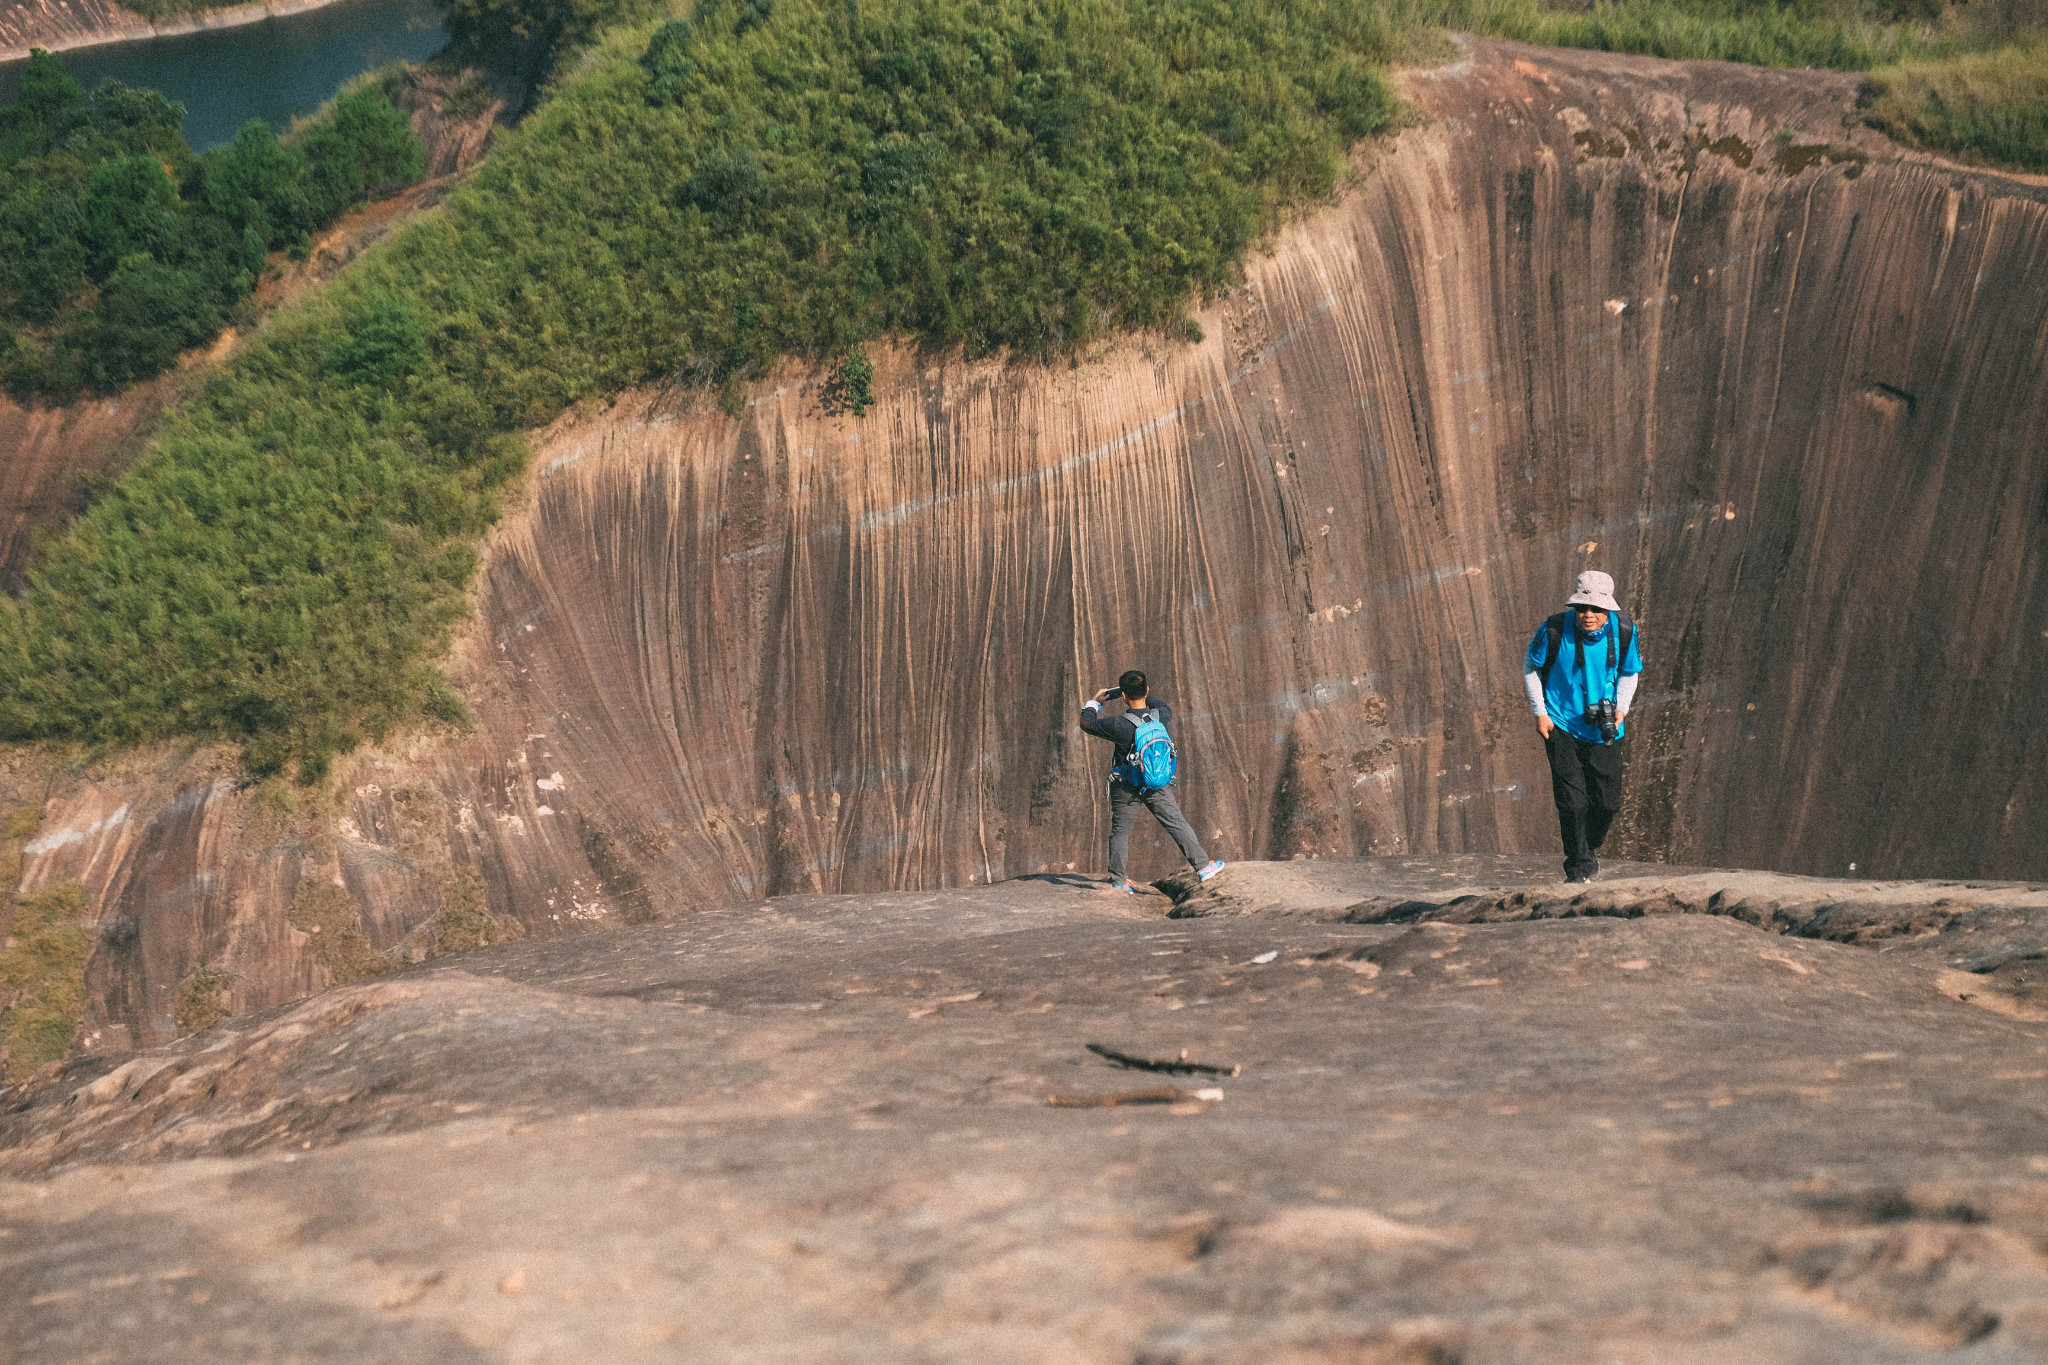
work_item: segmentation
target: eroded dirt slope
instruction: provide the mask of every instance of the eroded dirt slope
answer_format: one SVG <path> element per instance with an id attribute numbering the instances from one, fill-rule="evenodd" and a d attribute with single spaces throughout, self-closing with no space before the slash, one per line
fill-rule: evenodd
<path id="1" fill-rule="evenodd" d="M 88 1058 L 0 1102 L 0 1303 L 18 1359 L 404 1361 L 775 1360 L 1222 1362 L 2019 1362 L 2048 1355 L 2048 1152 L 2043 1143 L 2043 1026 L 1957 1001 L 1939 985 L 1943 955 L 1787 937 L 1610 885 L 1604 910 L 1567 919 L 1465 924 L 1346 923 L 1342 906 L 1442 904 L 1529 887 L 1549 860 L 1473 857 L 1253 865 L 1227 873 L 1211 915 L 1182 921 L 1058 877 L 946 892 L 775 900 L 602 935 L 494 948 L 128 1057 Z M 1941 901 L 2040 924 L 2048 888 L 1891 885 L 1891 904 L 1939 917 Z M 1725 903 L 1810 904 L 1843 892 L 1794 879 L 1625 867 L 1630 882 L 1713 884 Z M 1119 1068 L 1089 1044 L 1129 1057 L 1213 1067 L 1184 1075 Z M 1166 1089 L 1157 1104 L 1082 1104 Z"/>

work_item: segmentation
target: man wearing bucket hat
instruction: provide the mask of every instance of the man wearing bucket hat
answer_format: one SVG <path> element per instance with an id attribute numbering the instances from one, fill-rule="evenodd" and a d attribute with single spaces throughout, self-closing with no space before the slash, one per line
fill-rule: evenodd
<path id="1" fill-rule="evenodd" d="M 1537 630 L 1525 654 L 1525 686 L 1547 751 L 1564 852 L 1564 870 L 1567 882 L 1589 882 L 1599 868 L 1596 855 L 1621 804 L 1622 754 L 1625 723 L 1643 665 L 1635 626 L 1622 613 L 1614 598 L 1614 580 L 1606 573 L 1589 571 L 1579 574 L 1565 610 L 1547 619 Z"/>

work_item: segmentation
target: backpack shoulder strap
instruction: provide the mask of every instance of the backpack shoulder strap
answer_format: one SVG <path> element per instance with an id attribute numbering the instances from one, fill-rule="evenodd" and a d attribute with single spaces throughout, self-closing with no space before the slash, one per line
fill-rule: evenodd
<path id="1" fill-rule="evenodd" d="M 1619 633 L 1619 662 L 1617 666 L 1617 677 L 1621 666 L 1625 666 L 1633 641 L 1635 623 L 1624 615 L 1621 619 Z"/>
<path id="2" fill-rule="evenodd" d="M 1548 646 L 1543 662 L 1538 671 L 1541 682 L 1547 688 L 1549 677 L 1561 651 L 1566 613 L 1556 613 L 1547 619 L 1545 628 L 1548 636 Z"/>

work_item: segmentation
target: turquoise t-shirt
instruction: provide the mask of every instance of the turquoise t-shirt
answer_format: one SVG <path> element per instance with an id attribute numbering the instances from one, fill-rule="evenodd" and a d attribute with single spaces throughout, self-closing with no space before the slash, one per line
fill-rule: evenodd
<path id="1" fill-rule="evenodd" d="M 1551 669 L 1544 695 L 1551 720 L 1580 740 L 1599 743 L 1600 731 L 1585 719 L 1585 710 L 1596 701 L 1615 698 L 1619 677 L 1641 673 L 1640 628 L 1632 630 L 1626 657 L 1618 659 L 1618 668 L 1610 665 L 1610 633 L 1617 629 L 1612 615 L 1598 634 L 1584 637 L 1583 653 L 1576 639 L 1580 634 L 1575 619 L 1568 617 L 1560 644 L 1560 661 Z M 1525 671 L 1540 671 L 1549 648 L 1548 621 L 1538 627 L 1525 655 Z"/>

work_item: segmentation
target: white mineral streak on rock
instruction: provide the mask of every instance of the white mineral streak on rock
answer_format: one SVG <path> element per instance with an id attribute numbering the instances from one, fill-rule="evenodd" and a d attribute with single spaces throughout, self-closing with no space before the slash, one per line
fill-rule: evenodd
<path id="1" fill-rule="evenodd" d="M 68 825 L 49 834 L 41 836 L 23 845 L 23 853 L 32 856 L 40 856 L 68 846 L 83 844 L 86 840 L 124 825 L 128 821 L 129 807 L 124 804 L 105 817 L 92 821 L 82 829 Z"/>

